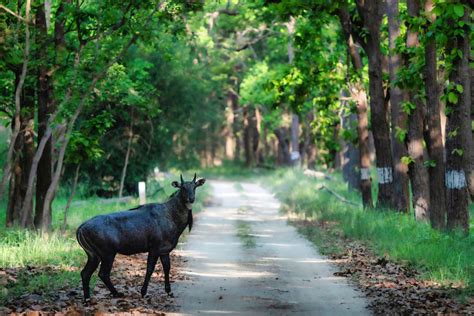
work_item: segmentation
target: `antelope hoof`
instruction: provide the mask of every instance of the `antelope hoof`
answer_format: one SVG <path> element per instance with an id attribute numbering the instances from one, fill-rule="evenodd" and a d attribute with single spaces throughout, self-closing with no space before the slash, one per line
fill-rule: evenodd
<path id="1" fill-rule="evenodd" d="M 173 298 L 174 296 L 175 295 L 171 292 L 168 292 L 168 296 Z"/>
<path id="2" fill-rule="evenodd" d="M 142 288 L 141 291 L 141 296 L 144 297 L 145 297 L 147 293 L 147 289 Z"/>

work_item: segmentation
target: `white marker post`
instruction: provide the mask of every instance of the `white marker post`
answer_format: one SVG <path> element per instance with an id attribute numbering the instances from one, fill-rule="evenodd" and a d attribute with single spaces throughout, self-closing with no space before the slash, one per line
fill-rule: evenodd
<path id="1" fill-rule="evenodd" d="M 142 205 L 146 204 L 146 183 L 144 182 L 140 182 L 138 183 L 139 199 L 140 205 Z"/>

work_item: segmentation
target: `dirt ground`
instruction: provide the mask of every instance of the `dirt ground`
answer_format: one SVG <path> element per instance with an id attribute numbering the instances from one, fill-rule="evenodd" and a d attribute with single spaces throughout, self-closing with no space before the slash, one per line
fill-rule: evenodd
<path id="1" fill-rule="evenodd" d="M 48 313 L 53 314 L 69 314 L 73 315 L 84 314 L 108 314 L 112 313 L 155 314 L 175 311 L 174 298 L 170 297 L 165 293 L 161 265 L 158 263 L 147 290 L 149 294 L 143 299 L 140 294 L 140 289 L 143 284 L 146 266 L 146 254 L 130 256 L 118 255 L 114 263 L 111 279 L 118 291 L 124 293 L 124 298 L 112 298 L 109 291 L 101 281 L 97 280 L 96 285 L 91 294 L 92 300 L 85 304 L 82 300 L 82 286 L 78 283 L 76 287 L 61 289 L 54 293 L 49 293 L 47 297 L 33 293 L 24 295 L 18 299 L 10 301 L 6 306 L 0 306 L 0 315 L 11 313 L 27 313 L 31 315 Z M 182 280 L 187 277 L 181 272 L 184 258 L 172 253 L 172 267 L 171 271 L 173 286 L 174 282 Z M 28 273 L 35 275 L 40 273 L 54 276 L 54 267 L 46 267 L 39 269 L 30 266 Z M 2 269 L 0 273 L 4 274 L 7 278 L 19 273 L 16 269 Z M 80 269 L 75 268 L 78 274 Z"/>

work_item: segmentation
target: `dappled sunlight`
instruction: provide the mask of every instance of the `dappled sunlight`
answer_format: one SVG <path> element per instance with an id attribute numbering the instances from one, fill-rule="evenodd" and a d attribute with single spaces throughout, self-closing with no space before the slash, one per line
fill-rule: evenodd
<path id="1" fill-rule="evenodd" d="M 278 257 L 262 257 L 261 260 L 278 261 L 292 261 L 295 259 L 290 258 Z"/>
<path id="2" fill-rule="evenodd" d="M 217 241 L 215 242 L 207 241 L 202 244 L 209 245 L 214 245 L 219 246 L 221 245 L 225 246 L 229 246 L 240 245 L 240 243 L 238 242 L 217 242 Z"/>
<path id="3" fill-rule="evenodd" d="M 175 252 L 186 257 L 192 258 L 195 259 L 208 259 L 208 256 L 205 255 L 197 251 L 183 250 L 176 250 Z"/>
<path id="4" fill-rule="evenodd" d="M 204 272 L 186 271 L 182 272 L 188 275 L 195 276 L 215 278 L 256 278 L 271 277 L 275 276 L 275 274 L 268 272 L 245 271 L 241 270 L 220 270 L 212 272 Z"/>

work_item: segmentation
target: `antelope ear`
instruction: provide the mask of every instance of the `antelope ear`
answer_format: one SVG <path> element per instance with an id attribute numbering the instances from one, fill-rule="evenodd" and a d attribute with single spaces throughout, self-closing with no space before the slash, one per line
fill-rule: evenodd
<path id="1" fill-rule="evenodd" d="M 205 183 L 206 180 L 203 178 L 196 181 L 196 187 L 201 186 Z"/>
<path id="2" fill-rule="evenodd" d="M 174 187 L 179 188 L 181 187 L 179 183 L 177 181 L 174 181 L 170 184 Z"/>

